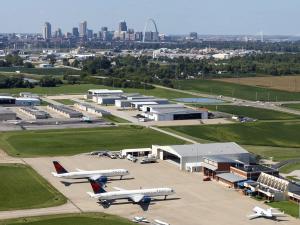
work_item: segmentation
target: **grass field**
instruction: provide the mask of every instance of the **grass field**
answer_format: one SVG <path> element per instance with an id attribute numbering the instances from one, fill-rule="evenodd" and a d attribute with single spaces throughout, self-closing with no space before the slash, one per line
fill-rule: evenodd
<path id="1" fill-rule="evenodd" d="M 65 105 L 74 105 L 75 102 L 69 99 L 56 99 L 55 101 Z"/>
<path id="2" fill-rule="evenodd" d="M 122 118 L 112 115 L 104 115 L 103 118 L 104 119 L 109 122 L 116 123 L 130 123 L 130 121 L 128 121 Z"/>
<path id="3" fill-rule="evenodd" d="M 279 209 L 281 211 L 294 217 L 299 218 L 299 205 L 294 202 L 288 201 L 278 201 L 280 202 L 275 202 L 267 203 L 270 207 Z"/>
<path id="4" fill-rule="evenodd" d="M 284 104 L 281 106 L 286 107 L 292 109 L 299 110 L 300 112 L 300 104 Z"/>
<path id="5" fill-rule="evenodd" d="M 237 84 L 219 81 L 211 80 L 183 80 L 181 81 L 174 81 L 175 88 L 194 91 L 199 92 L 216 95 L 220 95 L 243 99 L 257 101 L 255 100 L 268 101 L 277 101 L 300 100 L 300 92 L 292 92 L 277 90 L 266 88 Z"/>
<path id="6" fill-rule="evenodd" d="M 246 145 L 267 146 L 287 147 L 292 148 L 300 148 L 299 129 L 300 131 L 300 121 L 290 121 L 288 122 L 267 122 L 245 123 L 228 124 L 218 125 L 211 125 L 189 126 L 167 127 L 169 129 L 202 139 L 207 140 L 221 142 L 228 141 L 232 141 L 237 143 Z"/>
<path id="7" fill-rule="evenodd" d="M 243 106 L 227 105 L 205 105 L 204 107 L 214 111 L 219 111 L 239 116 L 244 116 L 261 120 L 283 120 L 300 119 L 300 116 L 295 115 L 277 111 L 271 110 L 252 107 Z"/>
<path id="8" fill-rule="evenodd" d="M 222 81 L 232 83 L 248 85 L 253 86 L 262 87 L 281 90 L 292 92 L 300 92 L 300 76 L 269 76 L 265 77 L 255 77 L 235 78 L 229 78 L 219 79 Z"/>
<path id="9" fill-rule="evenodd" d="M 30 92 L 40 94 L 48 95 L 67 94 L 85 94 L 90 89 L 114 89 L 114 88 L 101 85 L 89 84 L 78 84 L 74 85 L 63 85 L 55 87 L 43 87 L 43 88 L 38 86 L 34 88 L 30 89 L 26 88 L 0 89 L 0 92 L 5 93 L 17 94 L 21 92 Z M 147 90 L 143 89 L 125 88 L 121 90 L 125 91 L 123 92 L 134 93 L 139 93 L 145 95 L 156 96 L 154 97 L 173 99 L 178 98 L 195 97 L 195 96 L 178 92 L 175 91 L 158 88 L 151 89 Z"/>
<path id="10" fill-rule="evenodd" d="M 273 160 L 274 161 L 278 162 L 280 161 L 298 158 L 300 158 L 300 148 L 290 148 L 282 147 L 262 146 L 257 146 L 243 145 L 244 148 L 250 152 L 261 156 L 264 158 L 270 159 L 271 156 Z"/>
<path id="11" fill-rule="evenodd" d="M 68 68 L 46 68 L 48 69 L 42 68 L 33 68 L 15 67 L 0 67 L 0 72 L 12 72 L 19 71 L 22 73 L 30 74 L 43 75 L 51 75 L 53 76 L 58 75 L 62 76 L 63 75 L 79 75 L 82 73 L 81 71 Z"/>
<path id="12" fill-rule="evenodd" d="M 295 170 L 300 170 L 300 163 L 290 163 L 292 164 L 288 164 L 280 168 L 280 172 L 283 173 L 287 174 L 293 172 Z"/>
<path id="13" fill-rule="evenodd" d="M 130 225 L 134 224 L 126 219 L 125 219 L 115 216 L 102 213 L 84 213 L 80 214 L 70 214 L 58 215 L 38 217 L 34 217 L 15 219 L 0 221 L 0 225 L 17 225 L 21 224 L 32 225 Z"/>
<path id="14" fill-rule="evenodd" d="M 10 154 L 14 156 L 20 156 L 24 157 L 35 156 L 48 156 L 71 155 L 98 150 L 120 150 L 130 148 L 151 147 L 152 144 L 168 145 L 169 144 L 183 144 L 184 141 L 175 138 L 147 128 L 135 126 L 120 126 L 118 127 L 92 128 L 93 129 L 74 129 L 58 130 L 36 131 L 6 132 L 0 134 L 0 147 L 5 150 Z"/>
<path id="15" fill-rule="evenodd" d="M 54 206 L 60 205 L 66 203 L 66 198 L 57 191 L 41 177 L 31 168 L 24 165 L 18 164 L 0 164 L 0 175 L 1 179 L 0 186 L 0 211 L 12 210 L 21 209 L 38 208 Z"/>

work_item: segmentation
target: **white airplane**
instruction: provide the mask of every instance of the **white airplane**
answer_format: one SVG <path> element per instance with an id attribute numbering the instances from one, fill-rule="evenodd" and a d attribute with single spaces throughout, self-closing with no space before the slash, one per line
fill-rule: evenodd
<path id="1" fill-rule="evenodd" d="M 138 223 L 149 223 L 149 221 L 144 217 L 135 216 L 132 220 L 133 222 Z"/>
<path id="2" fill-rule="evenodd" d="M 170 224 L 156 219 L 155 221 L 154 219 L 155 225 L 168 225 Z"/>
<path id="3" fill-rule="evenodd" d="M 99 199 L 102 204 L 107 206 L 112 202 L 119 199 L 127 199 L 132 201 L 135 203 L 150 203 L 151 199 L 154 197 L 161 196 L 165 196 L 164 200 L 166 200 L 167 196 L 170 195 L 175 194 L 174 190 L 170 188 L 159 188 L 147 189 L 127 190 L 123 189 L 114 187 L 117 191 L 107 192 L 103 189 L 103 184 L 97 180 L 89 179 L 90 182 L 94 192 L 95 193 L 87 192 L 91 197 Z"/>
<path id="4" fill-rule="evenodd" d="M 262 217 L 264 218 L 271 219 L 276 219 L 277 217 L 281 217 L 285 216 L 284 213 L 285 212 L 275 212 L 271 211 L 275 209 L 271 208 L 267 209 L 266 210 L 261 208 L 257 206 L 253 208 L 253 211 L 256 213 L 254 214 L 246 216 L 250 219 L 254 219 Z"/>
<path id="5" fill-rule="evenodd" d="M 54 166 L 56 170 L 56 173 L 54 172 L 51 173 L 56 177 L 68 179 L 91 179 L 96 180 L 100 178 L 104 178 L 111 177 L 120 176 L 120 179 L 124 178 L 122 177 L 129 174 L 128 170 L 122 169 L 101 170 L 89 171 L 81 170 L 79 169 L 78 168 L 76 172 L 69 172 L 57 161 L 53 161 Z"/>

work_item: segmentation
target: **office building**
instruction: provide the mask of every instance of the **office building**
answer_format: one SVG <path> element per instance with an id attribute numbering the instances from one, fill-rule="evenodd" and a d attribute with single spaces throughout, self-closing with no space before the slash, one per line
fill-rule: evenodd
<path id="1" fill-rule="evenodd" d="M 80 36 L 81 37 L 86 37 L 87 35 L 87 23 L 88 22 L 84 21 L 82 22 L 81 22 L 79 27 L 80 29 L 79 28 Z"/>
<path id="2" fill-rule="evenodd" d="M 119 24 L 119 33 L 124 32 L 128 31 L 127 30 L 127 25 L 125 21 L 121 21 Z"/>
<path id="3" fill-rule="evenodd" d="M 51 24 L 48 22 L 47 21 L 44 25 L 43 32 L 43 38 L 46 40 L 51 38 L 51 33 L 52 35 L 51 28 Z"/>
<path id="4" fill-rule="evenodd" d="M 75 37 L 79 37 L 79 31 L 78 27 L 74 27 L 72 30 L 72 35 Z"/>

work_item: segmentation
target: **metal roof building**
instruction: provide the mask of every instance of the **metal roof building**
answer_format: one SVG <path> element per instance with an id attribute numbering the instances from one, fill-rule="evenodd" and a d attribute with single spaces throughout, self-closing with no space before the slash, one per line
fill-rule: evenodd
<path id="1" fill-rule="evenodd" d="M 16 118 L 16 113 L 11 111 L 11 110 L 1 107 L 0 108 L 0 121 L 13 120 L 17 119 Z"/>
<path id="2" fill-rule="evenodd" d="M 208 156 L 215 157 L 225 157 L 228 159 L 234 160 L 238 162 L 242 162 L 248 164 L 253 161 L 251 154 L 243 148 L 237 144 L 233 142 L 229 142 L 227 143 L 219 143 L 197 144 L 182 145 L 162 146 L 152 146 L 152 153 L 156 155 L 159 159 L 164 160 L 169 160 L 175 162 L 180 168 L 182 170 L 186 168 L 186 164 L 204 162 L 204 157 Z"/>

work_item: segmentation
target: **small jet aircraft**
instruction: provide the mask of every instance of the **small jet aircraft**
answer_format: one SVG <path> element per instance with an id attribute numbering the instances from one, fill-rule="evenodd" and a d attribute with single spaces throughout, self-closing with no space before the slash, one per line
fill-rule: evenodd
<path id="1" fill-rule="evenodd" d="M 155 225 L 168 225 L 170 224 L 156 219 L 155 221 L 154 219 Z"/>
<path id="2" fill-rule="evenodd" d="M 285 216 L 284 212 L 273 212 L 274 209 L 272 208 L 266 209 L 266 210 L 261 208 L 257 206 L 253 208 L 253 212 L 255 212 L 255 214 L 250 215 L 246 216 L 250 219 L 263 218 L 272 219 L 276 219 L 277 217 L 281 217 Z"/>
<path id="3" fill-rule="evenodd" d="M 132 220 L 133 222 L 138 223 L 151 223 L 144 217 L 135 216 Z"/>
<path id="4" fill-rule="evenodd" d="M 114 201 L 120 199 L 127 199 L 135 203 L 139 203 L 140 204 L 144 203 L 149 205 L 153 197 L 162 196 L 166 197 L 163 199 L 166 200 L 167 196 L 170 195 L 175 194 L 174 190 L 170 188 L 159 188 L 147 189 L 127 190 L 123 189 L 114 187 L 117 191 L 107 192 L 103 189 L 103 185 L 97 180 L 89 179 L 90 182 L 94 192 L 95 193 L 87 192 L 91 197 L 99 199 L 101 204 L 105 207 L 106 206 L 107 207 Z"/>
<path id="5" fill-rule="evenodd" d="M 129 174 L 128 170 L 122 169 L 99 170 L 92 171 L 88 171 L 77 169 L 77 171 L 75 172 L 69 172 L 57 161 L 53 161 L 53 163 L 57 173 L 53 172 L 52 173 L 55 177 L 69 179 L 91 179 L 96 180 L 100 178 L 111 177 L 120 176 L 120 179 L 124 178 L 122 177 Z"/>

